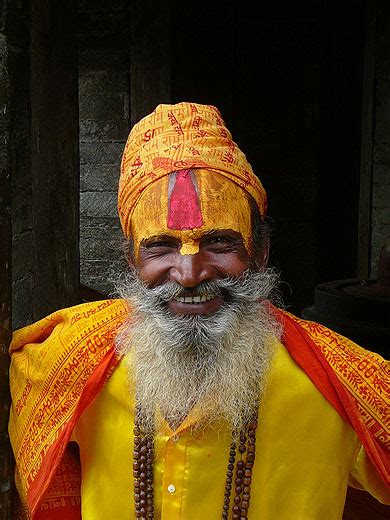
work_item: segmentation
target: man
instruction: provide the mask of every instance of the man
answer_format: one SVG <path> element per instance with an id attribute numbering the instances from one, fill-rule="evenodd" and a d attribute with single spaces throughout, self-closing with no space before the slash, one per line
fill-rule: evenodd
<path id="1" fill-rule="evenodd" d="M 341 519 L 348 484 L 367 490 L 380 501 L 390 505 L 388 439 L 388 363 L 378 355 L 365 350 L 323 326 L 294 317 L 271 303 L 277 301 L 277 274 L 267 266 L 269 237 L 266 222 L 266 193 L 215 107 L 186 102 L 173 105 L 160 105 L 133 127 L 123 154 L 118 201 L 130 270 L 118 284 L 119 299 L 84 304 L 60 311 L 15 333 L 12 344 L 11 386 L 13 395 L 10 432 L 17 464 L 16 480 L 21 500 L 19 517 L 99 520 L 103 519 L 152 518 L 198 520 L 220 518 L 305 519 Z"/>

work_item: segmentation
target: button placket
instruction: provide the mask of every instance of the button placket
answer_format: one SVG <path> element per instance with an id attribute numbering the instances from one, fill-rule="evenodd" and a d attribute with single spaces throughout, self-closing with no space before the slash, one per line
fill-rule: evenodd
<path id="1" fill-rule="evenodd" d="M 181 513 L 183 493 L 183 484 L 186 465 L 186 435 L 180 435 L 175 434 L 170 438 L 166 444 L 164 462 L 163 488 L 162 501 L 162 517 L 172 520 L 179 520 Z"/>

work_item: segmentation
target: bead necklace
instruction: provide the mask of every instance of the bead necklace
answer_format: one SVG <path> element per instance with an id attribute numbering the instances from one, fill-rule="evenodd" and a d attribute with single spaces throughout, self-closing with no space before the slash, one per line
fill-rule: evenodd
<path id="1" fill-rule="evenodd" d="M 153 491 L 153 463 L 154 451 L 153 446 L 154 444 L 152 436 L 142 434 L 139 424 L 139 419 L 141 412 L 140 406 L 136 404 L 135 411 L 134 441 L 133 460 L 134 494 L 135 512 L 135 517 L 144 520 L 154 518 Z"/>
<path id="2" fill-rule="evenodd" d="M 250 491 L 252 479 L 252 474 L 255 458 L 255 451 L 257 420 L 257 415 L 248 425 L 246 429 L 241 431 L 239 437 L 239 443 L 232 442 L 230 449 L 226 475 L 224 497 L 221 516 L 222 520 L 228 519 L 229 515 L 232 488 L 234 487 L 234 494 L 232 506 L 232 520 L 244 520 L 248 518 L 248 512 L 250 501 Z M 153 472 L 154 444 L 152 435 L 147 435 L 142 432 L 139 422 L 141 408 L 138 403 L 135 408 L 133 466 L 135 515 L 138 520 L 154 519 L 153 490 Z"/>
<path id="3" fill-rule="evenodd" d="M 248 425 L 246 433 L 244 430 L 240 432 L 238 451 L 238 458 L 236 465 L 234 484 L 234 489 L 235 493 L 233 501 L 232 516 L 232 520 L 247 519 L 250 500 L 250 490 L 252 479 L 252 474 L 255 458 L 255 445 L 256 439 L 257 417 Z M 222 514 L 222 519 L 228 519 L 230 504 L 230 497 L 232 488 L 234 472 L 234 465 L 236 458 L 236 444 L 232 443 L 230 449 L 225 485 L 224 500 Z"/>

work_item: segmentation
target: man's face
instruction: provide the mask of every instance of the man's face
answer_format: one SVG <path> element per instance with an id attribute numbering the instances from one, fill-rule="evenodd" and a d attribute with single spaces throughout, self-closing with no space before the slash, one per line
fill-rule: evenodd
<path id="1" fill-rule="evenodd" d="M 182 170 L 156 181 L 143 194 L 132 212 L 130 228 L 134 249 L 130 262 L 134 268 L 123 279 L 118 293 L 130 303 L 131 317 L 115 342 L 119 353 L 132 352 L 130 370 L 137 384 L 138 399 L 142 406 L 142 428 L 147 432 L 164 431 L 165 421 L 156 424 L 156 404 L 172 427 L 176 427 L 196 404 L 196 425 L 205 425 L 220 420 L 227 422 L 231 431 L 238 432 L 253 416 L 272 352 L 271 336 L 280 336 L 280 328 L 266 302 L 277 284 L 277 278 L 271 269 L 263 269 L 266 258 L 253 252 L 251 204 L 244 190 L 215 172 Z"/>
<path id="2" fill-rule="evenodd" d="M 199 242 L 199 251 L 195 254 L 180 254 L 183 241 L 168 232 L 164 235 L 143 240 L 139 249 L 138 263 L 139 277 L 152 288 L 172 281 L 180 284 L 184 290 L 182 296 L 168 302 L 168 309 L 175 314 L 207 314 L 215 312 L 220 308 L 223 302 L 223 297 L 211 294 L 200 293 L 197 288 L 201 283 L 214 281 L 231 276 L 235 278 L 239 276 L 251 266 L 251 259 L 244 245 L 243 238 L 239 232 L 229 229 L 223 229 L 219 228 L 201 232 L 192 231 Z"/>
<path id="3" fill-rule="evenodd" d="M 237 278 L 253 265 L 251 217 L 250 205 L 245 193 L 231 182 L 218 175 L 211 175 L 199 170 L 196 177 L 199 207 L 201 211 L 202 225 L 188 229 L 169 229 L 167 223 L 169 210 L 168 179 L 162 180 L 154 184 L 148 191 L 134 211 L 132 222 L 135 251 L 135 262 L 139 277 L 152 289 L 170 282 L 176 282 L 184 288 L 182 294 L 167 304 L 170 311 L 175 314 L 186 315 L 204 315 L 216 312 L 223 305 L 223 297 L 197 289 L 201 283 L 214 281 L 229 277 Z"/>

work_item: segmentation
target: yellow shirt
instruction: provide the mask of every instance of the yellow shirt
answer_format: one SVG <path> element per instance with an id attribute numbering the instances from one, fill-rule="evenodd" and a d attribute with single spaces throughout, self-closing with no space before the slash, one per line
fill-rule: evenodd
<path id="1" fill-rule="evenodd" d="M 367 458 L 355 433 L 344 421 L 291 358 L 283 345 L 277 342 L 275 355 L 268 378 L 266 391 L 260 411 L 256 440 L 256 458 L 252 479 L 249 518 L 265 520 L 341 520 L 348 483 L 363 487 L 383 502 L 390 503 L 390 496 Z M 126 520 L 135 518 L 134 511 L 132 465 L 134 402 L 128 386 L 126 365 L 123 360 L 92 405 L 85 411 L 77 424 L 72 437 L 79 445 L 82 468 L 82 520 Z M 191 414 L 177 430 L 173 431 L 167 426 L 166 434 L 160 435 L 155 439 L 154 488 L 155 519 L 167 520 L 212 520 L 221 518 L 231 433 L 222 425 L 204 432 L 192 430 Z"/>

